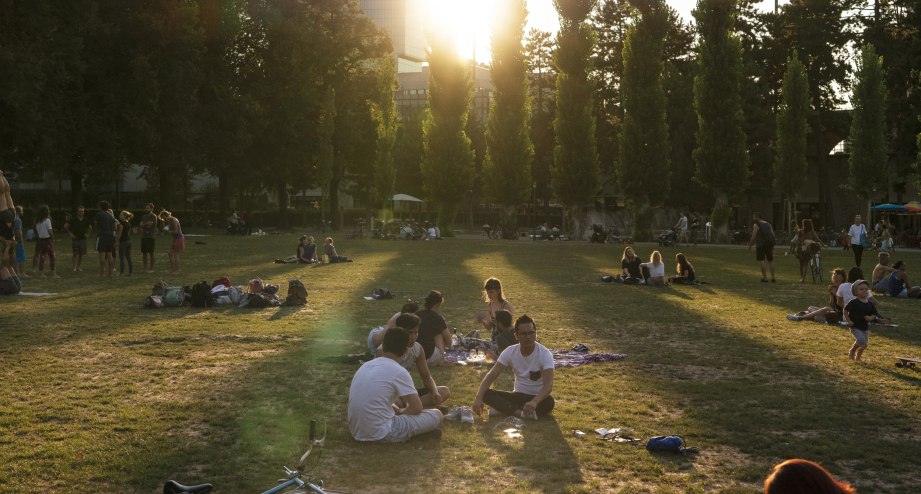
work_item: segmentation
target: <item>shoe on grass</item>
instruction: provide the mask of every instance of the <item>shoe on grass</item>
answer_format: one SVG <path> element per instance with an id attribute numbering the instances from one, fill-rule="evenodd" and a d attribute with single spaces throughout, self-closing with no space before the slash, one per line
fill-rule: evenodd
<path id="1" fill-rule="evenodd" d="M 469 406 L 465 406 L 461 408 L 460 422 L 472 424 L 474 423 L 474 415 L 472 410 Z"/>
<path id="2" fill-rule="evenodd" d="M 793 314 L 789 314 L 785 317 L 789 320 L 792 321 L 799 321 L 801 320 L 800 316 L 798 316 Z"/>
<path id="3" fill-rule="evenodd" d="M 450 421 L 459 421 L 461 418 L 462 411 L 460 407 L 454 406 L 448 413 L 444 414 L 444 419 Z"/>

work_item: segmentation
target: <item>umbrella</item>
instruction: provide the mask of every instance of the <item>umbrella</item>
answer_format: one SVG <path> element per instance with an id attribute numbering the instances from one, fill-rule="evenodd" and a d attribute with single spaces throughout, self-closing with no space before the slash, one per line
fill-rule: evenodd
<path id="1" fill-rule="evenodd" d="M 393 201 L 397 201 L 418 202 L 424 202 L 423 200 L 407 194 L 395 194 L 392 198 Z"/>
<path id="2" fill-rule="evenodd" d="M 882 212 L 899 213 L 906 212 L 908 208 L 896 204 L 886 203 L 884 204 L 880 204 L 872 207 L 874 210 Z"/>
<path id="3" fill-rule="evenodd" d="M 907 212 L 912 213 L 921 213 L 921 204 L 917 201 L 913 201 L 904 205 L 903 207 Z"/>

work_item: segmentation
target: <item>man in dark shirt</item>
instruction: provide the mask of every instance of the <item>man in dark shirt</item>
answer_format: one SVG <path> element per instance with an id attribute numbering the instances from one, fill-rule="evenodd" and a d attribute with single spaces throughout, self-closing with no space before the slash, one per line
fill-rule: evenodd
<path id="1" fill-rule="evenodd" d="M 145 213 L 142 217 L 140 223 L 142 237 L 141 242 L 141 248 L 145 273 L 152 273 L 154 264 L 155 239 L 157 232 L 158 218 L 154 212 L 154 203 L 148 203 L 145 207 Z"/>
<path id="2" fill-rule="evenodd" d="M 116 221 L 110 205 L 107 201 L 101 201 L 99 204 L 100 211 L 95 215 L 95 228 L 97 233 L 96 246 L 96 250 L 99 254 L 100 276 L 111 276 L 114 271 L 115 233 Z"/>
<path id="3" fill-rule="evenodd" d="M 756 212 L 753 215 L 753 221 L 752 234 L 748 245 L 749 251 L 754 244 L 756 247 L 756 259 L 760 262 L 762 275 L 761 282 L 768 282 L 767 271 L 769 269 L 771 277 L 769 282 L 776 282 L 773 264 L 773 250 L 775 242 L 775 238 L 773 229 L 770 223 L 766 222 L 762 217 L 760 213 Z"/>
<path id="4" fill-rule="evenodd" d="M 87 233 L 92 227 L 91 223 L 85 215 L 85 210 L 84 206 L 79 206 L 75 215 L 69 218 L 64 225 L 64 229 L 70 236 L 72 240 L 72 267 L 74 272 L 81 271 L 82 260 L 87 253 Z"/>

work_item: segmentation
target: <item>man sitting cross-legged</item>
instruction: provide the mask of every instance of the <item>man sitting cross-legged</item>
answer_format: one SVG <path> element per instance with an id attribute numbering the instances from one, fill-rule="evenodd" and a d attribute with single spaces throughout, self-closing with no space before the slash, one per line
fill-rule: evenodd
<path id="1" fill-rule="evenodd" d="M 435 408 L 446 400 L 451 395 L 447 386 L 437 386 L 429 370 L 421 344 L 417 342 L 419 326 L 421 321 L 419 317 L 411 313 L 405 313 L 398 316 L 395 322 L 395 326 L 406 330 L 409 336 L 407 349 L 398 362 L 403 368 L 410 370 L 415 364 L 425 387 L 416 389 L 424 408 Z M 376 351 L 376 357 L 383 358 L 383 346 L 379 346 Z M 398 399 L 397 406 L 402 407 L 407 404 Z"/>
<path id="2" fill-rule="evenodd" d="M 349 428 L 354 440 L 363 441 L 404 442 L 417 435 L 438 430 L 443 419 L 442 413 L 436 409 L 424 409 L 409 372 L 398 363 L 409 345 L 410 337 L 407 330 L 397 327 L 387 331 L 383 343 L 383 356 L 364 363 L 355 374 L 350 387 L 348 407 Z M 394 403 L 401 399 L 405 406 L 399 409 Z"/>
<path id="3" fill-rule="evenodd" d="M 484 403 L 503 414 L 534 419 L 547 414 L 553 409 L 555 402 L 550 395 L 553 385 L 554 367 L 552 355 L 548 349 L 536 341 L 536 324 L 529 316 L 523 315 L 516 320 L 514 330 L 518 343 L 507 348 L 501 353 L 496 363 L 482 381 L 472 407 L 476 414 L 482 413 Z M 511 367 L 515 376 L 513 393 L 493 390 L 489 387 L 507 367 Z"/>

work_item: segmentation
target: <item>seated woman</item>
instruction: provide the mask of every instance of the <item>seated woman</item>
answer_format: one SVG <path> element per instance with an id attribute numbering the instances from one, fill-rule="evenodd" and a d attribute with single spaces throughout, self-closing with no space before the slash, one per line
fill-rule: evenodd
<path id="1" fill-rule="evenodd" d="M 494 277 L 486 280 L 484 284 L 484 300 L 487 304 L 487 311 L 484 313 L 478 313 L 477 318 L 483 325 L 485 330 L 489 331 L 494 339 L 496 334 L 495 313 L 499 310 L 505 310 L 511 313 L 513 312 L 512 306 L 504 296 L 500 280 Z"/>
<path id="2" fill-rule="evenodd" d="M 312 236 L 305 235 L 300 238 L 298 247 L 297 248 L 297 262 L 304 264 L 316 263 L 316 245 Z"/>
<path id="3" fill-rule="evenodd" d="M 846 271 L 842 268 L 835 268 L 832 272 L 832 284 L 827 287 L 827 292 L 829 299 L 826 306 L 822 307 L 811 306 L 806 309 L 795 314 L 787 315 L 787 319 L 794 321 L 799 321 L 813 319 L 819 322 L 823 321 L 834 324 L 842 320 L 842 313 L 843 307 L 839 305 L 837 294 L 839 287 L 846 281 Z"/>
<path id="4" fill-rule="evenodd" d="M 893 263 L 893 271 L 889 278 L 889 287 L 888 292 L 891 297 L 902 298 L 921 298 L 921 287 L 911 285 L 908 278 L 907 272 L 907 268 L 904 262 L 900 260 Z"/>
<path id="5" fill-rule="evenodd" d="M 367 341 L 369 350 L 372 354 L 382 343 L 386 330 L 396 327 L 396 322 L 399 317 L 404 314 L 414 314 L 418 312 L 420 307 L 416 302 L 408 302 L 402 306 L 401 311 L 394 314 L 385 325 L 373 328 L 369 333 Z"/>
<path id="6" fill-rule="evenodd" d="M 678 284 L 697 284 L 695 270 L 692 264 L 687 259 L 683 253 L 678 253 L 676 256 L 676 268 L 677 274 L 673 276 L 669 277 L 669 281 Z"/>
<path id="7" fill-rule="evenodd" d="M 348 262 L 352 262 L 352 260 L 347 257 L 339 255 L 333 243 L 333 239 L 331 237 L 327 237 L 325 241 L 324 250 L 325 255 L 329 258 L 329 263 Z"/>
<path id="8" fill-rule="evenodd" d="M 799 261 L 801 278 L 801 283 L 805 281 L 806 274 L 809 268 L 809 264 L 815 255 L 819 253 L 823 245 L 815 230 L 811 219 L 804 219 L 802 222 L 802 227 L 799 231 L 798 236 L 798 244 L 795 253 Z"/>
<path id="9" fill-rule="evenodd" d="M 656 250 L 651 253 L 650 262 L 641 264 L 641 265 L 649 270 L 649 276 L 646 281 L 646 285 L 663 286 L 666 284 L 665 271 L 665 266 L 660 252 Z"/>
<path id="10" fill-rule="evenodd" d="M 614 280 L 629 284 L 645 284 L 649 271 L 643 264 L 641 260 L 635 253 L 633 247 L 627 246 L 624 250 L 621 261 L 622 275 L 618 275 Z"/>

